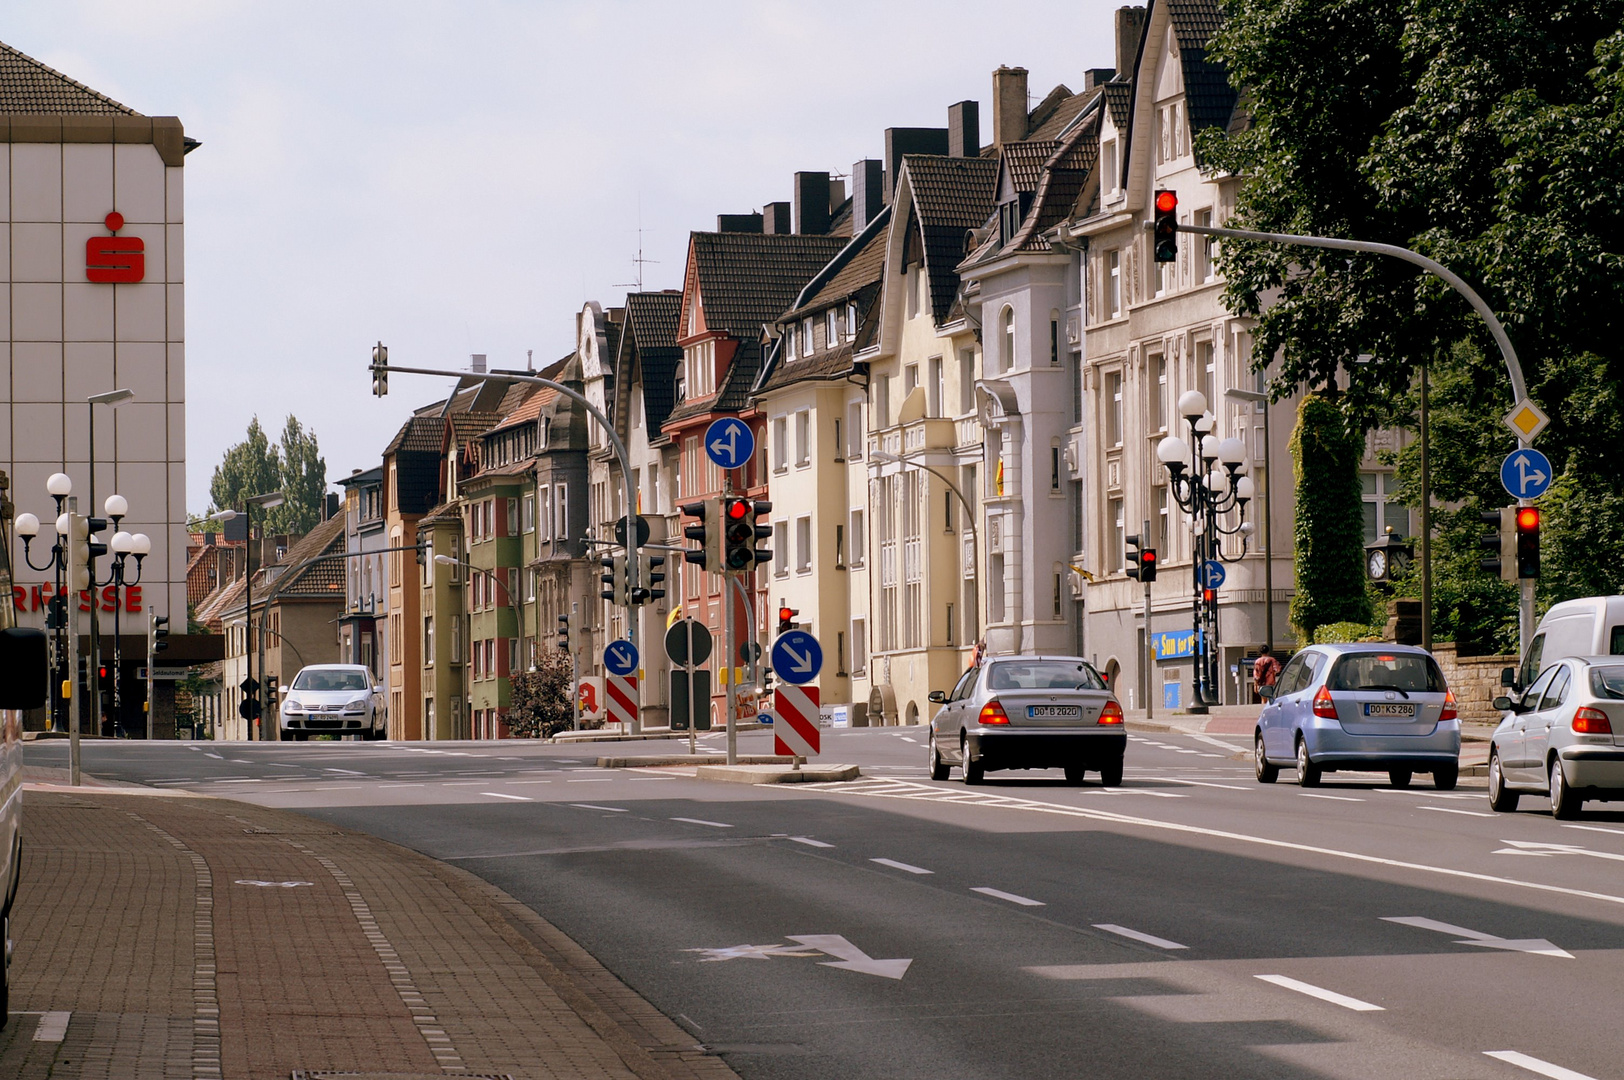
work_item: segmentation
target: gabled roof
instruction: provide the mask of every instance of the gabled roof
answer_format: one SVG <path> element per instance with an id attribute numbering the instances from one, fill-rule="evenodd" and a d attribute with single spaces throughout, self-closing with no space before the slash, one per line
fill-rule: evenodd
<path id="1" fill-rule="evenodd" d="M 683 299 L 679 291 L 630 293 L 626 298 L 626 314 L 619 350 L 619 362 L 630 364 L 633 350 L 640 370 L 638 382 L 643 396 L 646 429 L 652 441 L 673 407 L 675 370 L 682 358 L 682 351 L 676 344 Z M 622 381 L 628 394 L 634 381 L 629 377 Z M 616 409 L 617 424 L 622 414 L 630 416 L 629 410 Z"/>
<path id="2" fill-rule="evenodd" d="M 693 275 L 701 297 L 706 327 L 742 339 L 758 339 L 764 325 L 774 322 L 793 301 L 803 285 L 847 243 L 842 237 L 780 234 L 694 232 L 689 236 Z"/>
<path id="3" fill-rule="evenodd" d="M 1229 128 L 1238 96 L 1229 83 L 1226 68 L 1207 59 L 1207 47 L 1212 37 L 1222 26 L 1223 18 L 1218 0 L 1166 0 L 1174 34 L 1178 44 L 1185 91 L 1187 114 L 1192 135 L 1207 127 Z"/>
<path id="4" fill-rule="evenodd" d="M 1101 90 L 1109 116 L 1114 126 L 1120 130 L 1127 128 L 1131 117 L 1133 86 L 1128 80 L 1110 82 L 1102 85 Z"/>
<path id="5" fill-rule="evenodd" d="M 445 421 L 437 413 L 432 415 L 415 415 L 407 420 L 400 430 L 382 452 L 385 457 L 401 452 L 422 452 L 439 453 L 443 442 Z"/>
<path id="6" fill-rule="evenodd" d="M 963 259 L 966 231 L 983 225 L 994 209 L 994 198 L 999 166 L 997 159 L 915 155 L 906 155 L 902 164 L 910 187 L 914 217 L 923 242 L 926 269 L 929 276 L 934 319 L 944 323 L 953 304 L 959 284 L 956 268 Z"/>
<path id="7" fill-rule="evenodd" d="M 1007 143 L 1002 148 L 1001 160 L 1008 169 L 1010 178 L 1015 190 L 1022 194 L 1030 194 L 1038 189 L 1044 164 L 1060 146 L 1055 140 L 1027 140 L 1027 141 Z"/>
<path id="8" fill-rule="evenodd" d="M 300 567 L 303 562 L 341 549 L 344 537 L 344 515 L 335 515 L 319 524 L 289 550 L 277 566 L 288 567 L 262 595 L 269 597 L 275 592 L 274 599 L 299 598 L 331 598 L 342 600 L 345 592 L 345 570 L 342 560 L 329 559 Z"/>
<path id="9" fill-rule="evenodd" d="M 1075 95 L 1065 85 L 1059 85 L 1033 111 L 1029 119 L 1029 133 L 1024 141 L 1029 142 L 1051 141 L 1059 138 L 1094 97 L 1096 92 L 1091 89 Z"/>
<path id="10" fill-rule="evenodd" d="M 760 372 L 762 361 L 762 347 L 759 337 L 740 342 L 716 393 L 687 401 L 674 408 L 666 418 L 665 425 L 716 412 L 736 412 L 748 407 L 750 393 Z"/>
<path id="11" fill-rule="evenodd" d="M 37 114 L 60 115 L 104 114 L 141 115 L 131 109 L 7 45 L 0 43 L 0 114 Z"/>
<path id="12" fill-rule="evenodd" d="M 968 267 L 986 260 L 1018 252 L 1047 252 L 1050 246 L 1044 235 L 1071 215 L 1097 161 L 1099 153 L 1099 116 L 1097 110 L 1076 126 L 1042 164 L 1041 178 L 1031 206 L 1020 227 L 1008 243 L 1003 243 L 997 229 L 991 228 L 989 236 L 962 265 Z"/>

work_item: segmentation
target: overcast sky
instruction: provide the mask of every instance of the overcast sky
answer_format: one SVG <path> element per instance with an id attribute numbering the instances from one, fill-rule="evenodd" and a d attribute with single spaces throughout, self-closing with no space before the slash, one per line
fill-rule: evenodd
<path id="1" fill-rule="evenodd" d="M 317 432 L 332 480 L 371 466 L 411 408 L 441 396 L 444 383 L 397 374 L 384 401 L 370 396 L 368 348 L 382 338 L 395 364 L 462 368 L 480 351 L 497 367 L 550 362 L 573 349 L 574 315 L 588 298 L 615 307 L 635 277 L 640 224 L 646 288 L 679 287 L 687 233 L 714 228 L 715 216 L 789 199 L 795 170 L 849 171 L 852 161 L 883 156 L 884 127 L 945 126 L 947 105 L 968 98 L 981 101 L 982 140 L 991 139 L 991 71 L 1000 64 L 1028 67 L 1034 102 L 1059 82 L 1079 91 L 1086 68 L 1113 66 L 1112 2 L 822 0 L 818 2 L 531 2 L 390 0 L 11 0 L 0 20 L 0 39 L 146 115 L 177 115 L 202 146 L 186 160 L 188 501 L 193 512 L 206 509 L 211 471 L 256 413 L 274 438 L 290 412 Z"/>

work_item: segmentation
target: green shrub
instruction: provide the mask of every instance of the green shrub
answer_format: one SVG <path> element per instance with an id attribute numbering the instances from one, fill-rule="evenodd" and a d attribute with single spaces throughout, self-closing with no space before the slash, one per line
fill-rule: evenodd
<path id="1" fill-rule="evenodd" d="M 1333 623 L 1356 623 L 1366 627 L 1373 619 L 1364 570 L 1363 514 L 1358 468 L 1364 449 L 1363 433 L 1349 427 L 1338 404 L 1324 393 L 1311 393 L 1303 397 L 1291 441 L 1296 491 L 1294 532 L 1295 546 L 1295 591 L 1290 610 L 1291 621 L 1305 640 L 1313 640 L 1317 627 Z"/>

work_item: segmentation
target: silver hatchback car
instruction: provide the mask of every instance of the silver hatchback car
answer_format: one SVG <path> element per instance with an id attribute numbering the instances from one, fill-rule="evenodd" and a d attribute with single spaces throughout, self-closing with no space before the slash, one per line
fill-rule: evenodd
<path id="1" fill-rule="evenodd" d="M 951 692 L 933 691 L 928 699 L 941 705 L 929 724 L 928 757 L 932 779 L 946 780 L 953 765 L 960 766 L 965 784 L 978 784 L 989 770 L 1063 768 L 1068 782 L 1081 783 L 1086 770 L 1096 770 L 1105 786 L 1121 785 L 1126 739 L 1122 709 L 1096 670 L 1080 657 L 1030 655 L 994 658 L 966 672 Z"/>
<path id="2" fill-rule="evenodd" d="M 1546 668 L 1517 702 L 1501 696 L 1493 704 L 1506 715 L 1492 736 L 1489 764 L 1489 797 L 1492 809 L 1504 812 L 1515 810 L 1522 793 L 1548 794 L 1555 818 L 1577 817 L 1584 800 L 1624 800 L 1624 657 L 1566 658 Z"/>

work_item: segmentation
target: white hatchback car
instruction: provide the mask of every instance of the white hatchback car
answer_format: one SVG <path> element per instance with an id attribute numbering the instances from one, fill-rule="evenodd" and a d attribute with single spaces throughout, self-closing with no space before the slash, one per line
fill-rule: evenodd
<path id="1" fill-rule="evenodd" d="M 357 735 L 364 739 L 386 738 L 386 710 L 383 690 L 365 665 L 328 664 L 305 666 L 286 689 L 279 713 L 280 728 L 283 740 L 304 741 L 312 734 Z"/>

